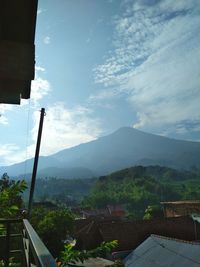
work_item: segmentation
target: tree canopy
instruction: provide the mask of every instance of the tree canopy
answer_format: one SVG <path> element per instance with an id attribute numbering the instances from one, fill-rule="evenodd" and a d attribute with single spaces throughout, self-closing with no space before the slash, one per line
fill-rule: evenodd
<path id="1" fill-rule="evenodd" d="M 26 183 L 24 180 L 20 180 L 16 181 L 15 180 L 11 180 L 7 174 L 8 173 L 4 173 L 0 180 L 0 217 L 2 218 L 6 218 L 15 217 L 19 214 L 19 210 L 22 208 L 23 204 L 22 195 L 25 190 L 27 187 Z"/>

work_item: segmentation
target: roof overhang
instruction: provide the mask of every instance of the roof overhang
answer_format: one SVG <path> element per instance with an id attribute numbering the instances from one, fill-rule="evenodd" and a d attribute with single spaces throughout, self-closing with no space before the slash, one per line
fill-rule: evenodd
<path id="1" fill-rule="evenodd" d="M 20 104 L 21 98 L 27 99 L 30 98 L 31 82 L 34 78 L 35 56 L 35 47 L 34 43 L 35 37 L 35 32 L 37 9 L 37 0 L 0 0 L 0 103 L 16 104 Z"/>

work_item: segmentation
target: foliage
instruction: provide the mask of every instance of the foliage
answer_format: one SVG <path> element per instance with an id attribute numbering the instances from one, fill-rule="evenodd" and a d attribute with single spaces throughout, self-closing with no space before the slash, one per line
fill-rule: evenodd
<path id="1" fill-rule="evenodd" d="M 27 188 L 26 183 L 24 180 L 18 181 L 10 180 L 9 176 L 5 173 L 2 177 L 0 181 L 0 217 L 8 218 L 10 217 L 14 217 L 18 214 L 19 210 L 22 206 L 23 202 L 22 198 L 22 194 L 25 190 Z"/>
<path id="2" fill-rule="evenodd" d="M 162 218 L 163 216 L 163 211 L 160 205 L 150 205 L 146 208 L 143 219 L 146 220 L 152 219 L 155 218 Z"/>
<path id="3" fill-rule="evenodd" d="M 22 264 L 18 263 L 15 262 L 13 257 L 12 257 L 10 258 L 9 259 L 9 267 L 20 267 L 21 265 Z M 5 264 L 3 260 L 0 260 L 0 267 L 5 267 Z"/>
<path id="4" fill-rule="evenodd" d="M 71 179 L 51 178 L 47 178 L 43 179 L 37 179 L 36 184 L 34 196 L 34 199 L 38 201 L 47 201 L 52 200 L 57 203 L 64 203 L 72 205 L 76 205 L 76 202 L 82 200 L 82 198 L 88 194 L 91 188 L 94 184 L 96 180 L 96 179 L 93 178 L 89 179 Z M 28 197 L 28 193 L 25 194 L 25 199 L 29 198 Z"/>
<path id="5" fill-rule="evenodd" d="M 27 188 L 26 184 L 24 180 L 19 181 L 11 180 L 7 174 L 5 173 L 0 180 L 0 218 L 14 218 L 18 216 L 19 216 L 19 212 L 23 205 L 22 195 L 26 188 Z M 5 253 L 4 248 L 6 247 L 1 245 L 0 243 L 0 259 L 4 258 Z M 16 239 L 12 241 L 12 246 L 15 247 L 21 246 L 21 242 L 19 245 L 19 241 L 20 240 Z M 13 233 L 20 231 L 20 226 L 18 225 L 13 225 L 12 228 Z M 14 262 L 14 258 L 10 258 L 10 264 L 9 266 L 15 267 L 19 266 L 18 264 Z M 5 225 L 1 224 L 3 225 L 0 225 L 0 233 L 1 235 L 5 234 Z M 2 260 L 0 262 L 0 266 L 4 264 Z M 3 242 L 3 239 L 1 239 L 1 243 Z"/>
<path id="6" fill-rule="evenodd" d="M 112 251 L 118 244 L 118 243 L 115 239 L 114 241 L 108 242 L 104 242 L 98 247 L 94 249 L 88 251 L 84 250 L 82 251 L 74 250 L 72 245 L 70 244 L 66 244 L 62 253 L 61 254 L 61 258 L 62 266 L 66 266 L 69 263 L 74 263 L 79 262 L 79 261 L 83 263 L 86 260 L 90 258 L 102 257 L 106 255 L 106 253 L 108 253 Z"/>
<path id="7" fill-rule="evenodd" d="M 157 216 L 159 213 L 159 208 L 156 212 L 156 206 L 158 207 L 161 201 L 173 201 L 185 199 L 200 199 L 200 172 L 192 173 L 188 171 L 180 171 L 166 167 L 154 166 L 142 167 L 144 166 L 138 166 L 118 171 L 106 176 L 100 177 L 93 188 L 91 192 L 82 202 L 82 207 L 97 208 L 103 208 L 110 204 L 126 204 L 128 211 L 128 218 L 142 219 L 145 212 L 145 219 Z M 152 208 L 147 208 L 149 206 Z"/>
<path id="8" fill-rule="evenodd" d="M 74 217 L 72 213 L 68 210 L 66 208 L 62 208 L 54 210 L 50 210 L 43 208 L 36 208 L 38 209 L 33 209 L 32 215 L 31 222 L 41 238 L 50 251 L 53 255 L 56 258 L 63 249 L 65 240 L 66 240 L 68 234 L 72 231 L 73 227 L 73 223 Z"/>
<path id="9" fill-rule="evenodd" d="M 124 267 L 125 266 L 121 260 L 117 260 L 113 263 L 115 264 L 109 265 L 109 267 Z"/>

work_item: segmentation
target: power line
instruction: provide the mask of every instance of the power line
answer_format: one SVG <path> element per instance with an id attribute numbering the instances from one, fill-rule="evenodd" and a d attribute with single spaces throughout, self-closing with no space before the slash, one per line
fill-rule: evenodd
<path id="1" fill-rule="evenodd" d="M 25 178 L 27 174 L 27 167 L 28 151 L 29 135 L 30 118 L 30 113 L 31 101 L 29 98 L 28 102 L 29 100 L 28 109 L 27 121 L 26 134 L 26 143 L 25 147 L 26 147 L 25 157 L 24 172 Z"/>

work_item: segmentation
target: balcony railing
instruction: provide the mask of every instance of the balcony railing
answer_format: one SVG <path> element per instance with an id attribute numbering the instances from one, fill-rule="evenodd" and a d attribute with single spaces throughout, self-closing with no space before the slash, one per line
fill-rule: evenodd
<path id="1" fill-rule="evenodd" d="M 1 235 L 0 236 L 0 252 L 1 260 L 5 267 L 13 266 L 10 263 L 10 259 L 13 258 L 18 262 L 21 267 L 58 267 L 54 259 L 35 231 L 27 219 L 0 219 L 1 230 L 0 231 Z M 17 249 L 12 246 L 15 243 L 18 247 Z M 19 232 L 17 233 L 13 232 L 14 230 Z"/>

